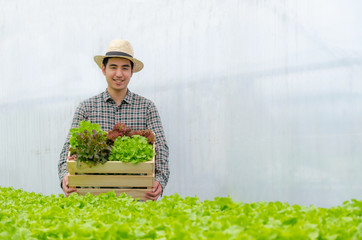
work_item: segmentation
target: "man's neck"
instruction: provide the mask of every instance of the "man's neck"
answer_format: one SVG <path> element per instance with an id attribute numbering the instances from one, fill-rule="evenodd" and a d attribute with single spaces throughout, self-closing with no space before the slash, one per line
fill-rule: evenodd
<path id="1" fill-rule="evenodd" d="M 107 90 L 111 97 L 116 103 L 116 104 L 118 107 L 126 96 L 127 94 L 127 89 L 126 89 L 123 91 L 115 91 L 109 88 L 107 88 Z"/>

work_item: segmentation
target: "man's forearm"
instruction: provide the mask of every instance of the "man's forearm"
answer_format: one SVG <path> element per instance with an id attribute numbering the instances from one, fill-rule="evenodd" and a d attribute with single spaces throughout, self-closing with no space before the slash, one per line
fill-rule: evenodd
<path id="1" fill-rule="evenodd" d="M 60 154 L 60 157 L 58 165 L 58 174 L 61 184 L 64 177 L 68 172 L 67 171 L 67 164 L 66 166 L 67 155 L 70 147 L 69 140 L 71 136 L 70 132 L 69 132 Z M 71 128 L 75 128 L 79 126 L 79 122 L 83 120 L 87 120 L 83 104 L 81 103 L 77 108 L 73 117 Z"/>
<path id="2" fill-rule="evenodd" d="M 169 153 L 168 151 L 168 147 L 166 143 L 165 143 L 160 147 L 156 147 L 155 167 L 155 180 L 159 182 L 161 184 L 162 188 L 163 189 L 164 189 L 168 182 L 169 176 L 168 157 Z"/>
<path id="3" fill-rule="evenodd" d="M 61 183 L 64 177 L 67 173 L 67 167 L 66 163 L 67 157 L 67 153 L 69 149 L 69 144 L 68 137 L 63 147 L 62 151 L 60 155 L 60 158 L 58 166 L 58 175 Z"/>

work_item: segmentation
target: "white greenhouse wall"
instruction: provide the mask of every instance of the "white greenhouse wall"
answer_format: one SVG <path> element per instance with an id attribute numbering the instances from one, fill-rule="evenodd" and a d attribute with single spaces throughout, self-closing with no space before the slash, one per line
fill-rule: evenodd
<path id="1" fill-rule="evenodd" d="M 75 107 L 84 99 L 103 91 L 106 87 L 106 81 L 94 61 L 92 56 L 104 53 L 110 39 L 123 38 L 132 42 L 136 57 L 145 62 L 145 68 L 131 79 L 129 89 L 154 101 L 160 113 L 170 148 L 170 180 L 164 194 L 178 193 L 183 196 L 198 196 L 201 200 L 230 195 L 233 199 L 244 202 L 263 201 L 280 201 L 307 205 L 332 206 L 353 198 L 362 199 L 362 31 L 362 2 L 357 0 L 346 1 L 228 0 L 223 1 L 201 0 L 139 0 L 81 1 L 0 0 L 0 142 L 1 155 L 0 168 L 0 186 L 17 188 L 47 194 L 61 194 L 57 172 L 59 154 L 70 126 Z"/>

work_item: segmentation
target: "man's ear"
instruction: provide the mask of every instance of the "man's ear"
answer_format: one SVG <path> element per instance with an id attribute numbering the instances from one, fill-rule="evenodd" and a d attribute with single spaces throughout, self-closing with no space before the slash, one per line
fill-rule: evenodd
<path id="1" fill-rule="evenodd" d="M 104 65 L 102 65 L 102 72 L 105 76 L 106 74 L 106 69 Z"/>

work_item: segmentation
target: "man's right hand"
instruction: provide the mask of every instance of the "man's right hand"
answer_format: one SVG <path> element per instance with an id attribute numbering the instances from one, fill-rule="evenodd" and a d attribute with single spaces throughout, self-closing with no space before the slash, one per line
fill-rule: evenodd
<path id="1" fill-rule="evenodd" d="M 77 192 L 77 189 L 75 188 L 70 188 L 68 184 L 68 175 L 65 175 L 62 181 L 62 187 L 66 197 L 68 197 L 71 193 L 76 192 Z"/>

